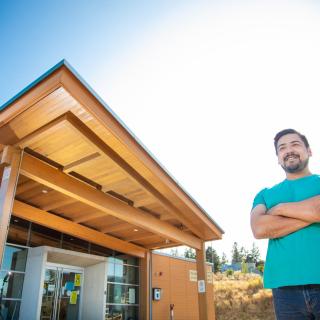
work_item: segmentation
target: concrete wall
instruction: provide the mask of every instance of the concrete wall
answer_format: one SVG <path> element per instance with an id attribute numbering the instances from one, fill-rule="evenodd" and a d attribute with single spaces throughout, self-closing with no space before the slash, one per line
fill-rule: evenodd
<path id="1" fill-rule="evenodd" d="M 105 318 L 106 297 L 105 290 L 106 290 L 107 262 L 102 262 L 95 265 L 86 267 L 84 270 L 84 284 L 82 294 L 82 310 L 81 314 L 83 319 L 89 319 L 104 320 Z"/>
<path id="2" fill-rule="evenodd" d="M 22 301 L 21 303 L 19 320 L 32 320 L 39 319 L 40 315 L 41 306 L 42 298 L 42 294 L 46 260 L 47 260 L 47 253 L 40 247 L 37 248 L 30 248 L 28 251 L 28 256 L 26 266 L 25 276 L 22 294 Z"/>

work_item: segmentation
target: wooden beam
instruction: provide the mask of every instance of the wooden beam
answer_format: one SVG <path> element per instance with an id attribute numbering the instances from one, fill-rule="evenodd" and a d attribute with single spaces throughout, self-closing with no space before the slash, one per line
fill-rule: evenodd
<path id="1" fill-rule="evenodd" d="M 80 167 L 85 163 L 92 160 L 97 158 L 100 157 L 100 154 L 97 152 L 82 158 L 67 165 L 63 167 L 63 171 L 67 173 L 75 170 Z"/>
<path id="2" fill-rule="evenodd" d="M 201 249 L 196 249 L 196 263 L 197 269 L 198 291 L 198 300 L 199 316 L 199 320 L 212 320 L 216 319 L 213 311 L 211 315 L 209 312 L 210 308 L 212 310 L 211 306 L 209 304 L 214 302 L 209 302 L 209 295 L 210 295 L 208 287 L 207 278 L 207 268 L 206 259 L 205 244 L 203 241 Z M 199 289 L 201 286 L 205 290 L 201 293 Z M 201 283 L 198 282 L 201 281 Z"/>
<path id="3" fill-rule="evenodd" d="M 73 113 L 69 112 L 65 114 L 71 129 L 73 129 L 76 133 L 81 135 L 84 140 L 93 147 L 103 156 L 107 157 L 108 161 L 110 158 L 116 166 L 132 180 L 136 183 L 165 208 L 176 218 L 184 224 L 193 232 L 198 236 L 201 237 L 202 235 L 201 231 L 196 228 L 193 223 L 178 213 L 178 209 L 169 201 L 155 188 L 144 178 L 131 166 L 123 159 L 78 118 L 73 114 Z"/>
<path id="4" fill-rule="evenodd" d="M 38 183 L 32 180 L 28 180 L 30 181 L 27 181 L 17 186 L 16 195 L 17 195 L 21 194 L 25 192 L 33 189 L 39 185 Z"/>
<path id="5" fill-rule="evenodd" d="M 47 205 L 41 207 L 41 209 L 45 211 L 49 211 L 65 206 L 69 205 L 76 202 L 77 201 L 72 198 L 68 198 L 70 199 L 65 199 L 63 200 L 50 203 Z"/>
<path id="6" fill-rule="evenodd" d="M 64 88 L 96 119 L 99 123 L 116 137 L 120 142 L 124 144 L 133 155 L 142 162 L 145 167 L 157 178 L 157 180 L 169 190 L 170 198 L 171 203 L 175 203 L 175 207 L 179 208 L 178 212 L 186 218 L 195 216 L 206 226 L 210 229 L 210 237 L 213 232 L 220 238 L 221 238 L 223 232 L 218 227 L 188 195 L 182 189 L 142 146 L 135 138 L 111 112 L 107 110 L 104 104 L 92 94 L 70 70 L 64 67 L 61 78 L 61 82 Z M 190 229 L 201 238 L 203 238 L 203 232 L 208 233 L 205 229 L 200 235 L 190 228 Z M 188 227 L 188 224 L 183 223 Z"/>
<path id="7" fill-rule="evenodd" d="M 168 239 L 187 245 L 194 248 L 199 248 L 201 243 L 200 239 L 192 235 L 185 233 L 177 228 L 142 211 L 126 204 L 119 200 L 111 196 L 93 188 L 60 171 L 37 159 L 25 153 L 20 168 L 22 174 L 29 178 L 90 206 L 124 221 Z"/>
<path id="8" fill-rule="evenodd" d="M 67 126 L 73 130 L 85 140 L 89 144 L 95 148 L 98 153 L 112 160 L 115 165 L 131 179 L 136 183 L 165 208 L 177 219 L 186 226 L 199 237 L 202 237 L 202 232 L 189 220 L 181 214 L 175 206 L 169 201 L 155 188 L 124 160 L 89 128 L 78 118 L 71 112 L 67 112 L 31 133 L 16 144 L 23 148 L 29 145 L 36 139 L 49 135 L 63 127 Z M 67 168 L 66 171 L 71 173 L 71 168 Z M 73 176 L 78 173 L 72 172 Z"/>
<path id="9" fill-rule="evenodd" d="M 21 218 L 64 233 L 104 247 L 108 248 L 141 258 L 145 257 L 145 249 L 136 245 L 124 241 L 104 234 L 100 232 L 65 219 L 19 201 L 15 199 L 13 207 L 13 214 L 16 216 Z"/>
<path id="10" fill-rule="evenodd" d="M 77 217 L 73 219 L 72 220 L 77 223 L 82 223 L 102 217 L 107 217 L 107 215 L 103 212 L 98 211 L 98 212 L 91 213 L 89 214 L 87 213 L 83 215 Z"/>
<path id="11" fill-rule="evenodd" d="M 17 183 L 19 175 L 19 169 L 21 161 L 21 150 L 16 149 L 10 146 L 6 146 L 2 155 L 1 163 L 6 165 L 3 171 L 0 188 L 0 265 L 1 265 L 3 257 L 7 236 L 9 226 L 10 222 L 11 214 Z"/>
<path id="12" fill-rule="evenodd" d="M 61 86 L 60 77 L 61 79 L 61 67 L 51 74 L 38 84 L 28 91 L 18 99 L 14 100 L 11 104 L 0 113 L 0 128 L 7 123 L 12 119 L 23 112 L 31 106 L 51 93 Z"/>
<path id="13" fill-rule="evenodd" d="M 145 233 L 139 233 L 135 235 L 131 235 L 133 236 L 123 238 L 124 241 L 132 242 L 140 240 L 142 240 L 153 237 L 157 236 L 157 235 L 147 232 L 143 232 Z"/>
<path id="14" fill-rule="evenodd" d="M 140 259 L 140 300 L 139 298 L 140 304 L 140 319 L 143 320 L 150 320 L 151 318 L 150 312 L 151 296 L 151 262 L 151 255 L 150 251 L 147 251 L 145 257 L 146 258 Z"/>
<path id="15" fill-rule="evenodd" d="M 161 242 L 154 243 L 146 245 L 144 245 L 144 247 L 151 250 L 160 249 L 168 248 L 173 247 L 177 247 L 183 245 L 180 243 L 172 242 L 170 241 L 169 243 L 165 241 L 161 241 Z"/>
<path id="16" fill-rule="evenodd" d="M 105 227 L 100 229 L 101 232 L 104 233 L 111 233 L 119 231 L 129 229 L 134 227 L 129 224 L 130 223 L 123 222 L 119 222 Z"/>

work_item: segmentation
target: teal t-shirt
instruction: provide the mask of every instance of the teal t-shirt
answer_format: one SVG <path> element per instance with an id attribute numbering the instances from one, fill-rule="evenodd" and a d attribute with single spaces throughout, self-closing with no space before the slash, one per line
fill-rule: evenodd
<path id="1" fill-rule="evenodd" d="M 320 284 L 320 223 L 315 223 L 308 226 L 283 237 L 273 239 L 269 239 L 267 254 L 264 273 L 264 288 L 275 288 L 283 286 L 314 284 Z M 294 180 L 286 180 L 272 187 L 261 190 L 256 196 L 253 203 L 253 208 L 259 204 L 264 204 L 268 210 L 279 203 L 294 202 L 301 201 L 320 194 L 320 175 L 311 175 Z"/>

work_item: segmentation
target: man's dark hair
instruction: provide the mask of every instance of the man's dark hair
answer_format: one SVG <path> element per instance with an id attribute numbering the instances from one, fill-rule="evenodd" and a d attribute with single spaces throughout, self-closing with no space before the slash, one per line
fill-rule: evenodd
<path id="1" fill-rule="evenodd" d="M 274 144 L 276 152 L 277 154 L 277 145 L 280 138 L 285 135 L 290 134 L 297 134 L 301 139 L 306 147 L 307 148 L 309 148 L 309 143 L 306 137 L 297 131 L 293 129 L 285 129 L 277 133 L 274 139 Z"/>

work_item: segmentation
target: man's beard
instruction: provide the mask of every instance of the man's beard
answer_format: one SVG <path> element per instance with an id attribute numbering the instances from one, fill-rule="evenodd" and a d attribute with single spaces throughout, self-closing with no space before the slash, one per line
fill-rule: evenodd
<path id="1" fill-rule="evenodd" d="M 305 161 L 301 161 L 299 156 L 295 155 L 299 160 L 298 162 L 290 165 L 291 164 L 286 165 L 286 161 L 284 161 L 284 165 L 281 165 L 285 172 L 290 173 L 297 173 L 302 171 L 307 167 L 309 160 L 309 158 L 308 157 Z"/>

